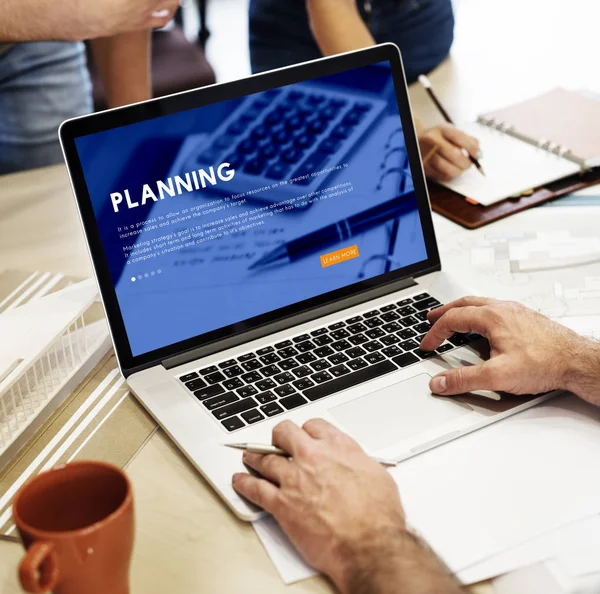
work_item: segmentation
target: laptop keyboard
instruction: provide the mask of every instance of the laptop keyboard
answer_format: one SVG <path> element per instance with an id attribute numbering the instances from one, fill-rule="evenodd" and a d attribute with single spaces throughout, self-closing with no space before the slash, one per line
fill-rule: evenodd
<path id="1" fill-rule="evenodd" d="M 420 351 L 419 344 L 431 326 L 426 319 L 427 313 L 442 304 L 425 292 L 335 323 L 183 375 L 178 378 L 228 432 L 232 432 L 326 397 L 434 356 L 464 345 L 481 337 L 474 334 L 456 334 L 443 343 L 435 352 Z"/>

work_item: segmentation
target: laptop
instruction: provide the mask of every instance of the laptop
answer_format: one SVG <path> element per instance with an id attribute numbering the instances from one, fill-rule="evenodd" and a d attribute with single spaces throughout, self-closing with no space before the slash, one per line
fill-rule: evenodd
<path id="1" fill-rule="evenodd" d="M 133 393 L 230 507 L 243 520 L 254 520 L 262 512 L 232 491 L 231 475 L 243 469 L 240 452 L 223 446 L 231 442 L 270 443 L 272 428 L 286 418 L 300 425 L 310 418 L 323 417 L 356 438 L 369 454 L 399 460 L 408 458 L 531 406 L 548 397 L 508 398 L 492 393 L 446 398 L 433 397 L 428 388 L 430 378 L 444 369 L 475 364 L 487 356 L 488 342 L 475 335 L 454 335 L 434 353 L 422 352 L 418 344 L 428 329 L 427 311 L 470 292 L 442 270 L 399 50 L 390 43 L 67 121 L 60 128 L 60 137 L 120 367 Z"/>

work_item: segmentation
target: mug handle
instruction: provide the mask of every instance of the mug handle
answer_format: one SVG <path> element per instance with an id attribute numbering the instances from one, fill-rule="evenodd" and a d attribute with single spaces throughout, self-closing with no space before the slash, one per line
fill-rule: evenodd
<path id="1" fill-rule="evenodd" d="M 54 589 L 57 584 L 59 577 L 59 572 L 56 553 L 55 553 L 53 544 L 45 541 L 36 541 L 28 549 L 19 567 L 19 577 L 21 585 L 25 591 L 34 594 L 41 594 Z"/>

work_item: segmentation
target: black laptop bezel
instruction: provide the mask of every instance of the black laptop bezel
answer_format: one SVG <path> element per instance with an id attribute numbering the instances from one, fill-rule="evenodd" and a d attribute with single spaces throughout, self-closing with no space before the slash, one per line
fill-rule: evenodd
<path id="1" fill-rule="evenodd" d="M 68 120 L 62 124 L 59 134 L 109 324 L 121 370 L 126 377 L 132 372 L 159 364 L 165 359 L 221 341 L 229 342 L 231 338 L 277 322 L 362 293 L 367 293 L 372 289 L 441 269 L 425 180 L 422 171 L 400 52 L 395 44 L 382 44 L 370 48 L 268 72 L 236 81 L 213 85 L 125 107 Z M 385 61 L 390 62 L 401 117 L 428 257 L 423 261 L 283 308 L 140 355 L 133 357 L 119 305 L 75 143 L 76 138 L 199 107 L 349 70 L 379 63 Z"/>

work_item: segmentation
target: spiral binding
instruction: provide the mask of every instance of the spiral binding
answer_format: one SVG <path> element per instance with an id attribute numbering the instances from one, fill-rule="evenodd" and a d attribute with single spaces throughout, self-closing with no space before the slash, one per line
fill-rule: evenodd
<path id="1" fill-rule="evenodd" d="M 385 179 L 389 176 L 395 174 L 400 174 L 399 194 L 405 193 L 407 181 L 411 174 L 409 161 L 405 146 L 393 146 L 393 140 L 397 137 L 403 139 L 403 132 L 402 128 L 397 128 L 391 132 L 384 146 L 386 152 L 380 165 L 381 174 L 374 190 L 378 192 L 382 190 Z M 384 273 L 389 272 L 392 267 L 400 267 L 401 263 L 393 255 L 395 247 L 395 241 L 399 228 L 399 219 L 394 219 L 391 223 L 388 235 L 388 249 L 386 254 L 376 254 L 369 257 L 363 263 L 358 274 L 358 279 L 362 279 L 366 278 L 366 271 L 370 264 L 375 261 L 383 261 L 385 265 Z M 391 157 L 396 154 L 400 155 L 398 159 L 394 159 L 389 163 Z"/>
<path id="2" fill-rule="evenodd" d="M 479 116 L 477 119 L 479 123 L 493 129 L 497 130 L 502 133 L 510 135 L 535 146 L 546 152 L 556 155 L 561 158 L 567 158 L 571 152 L 570 148 L 559 144 L 543 137 L 537 141 L 519 133 L 513 126 L 505 122 L 492 117 Z"/>

